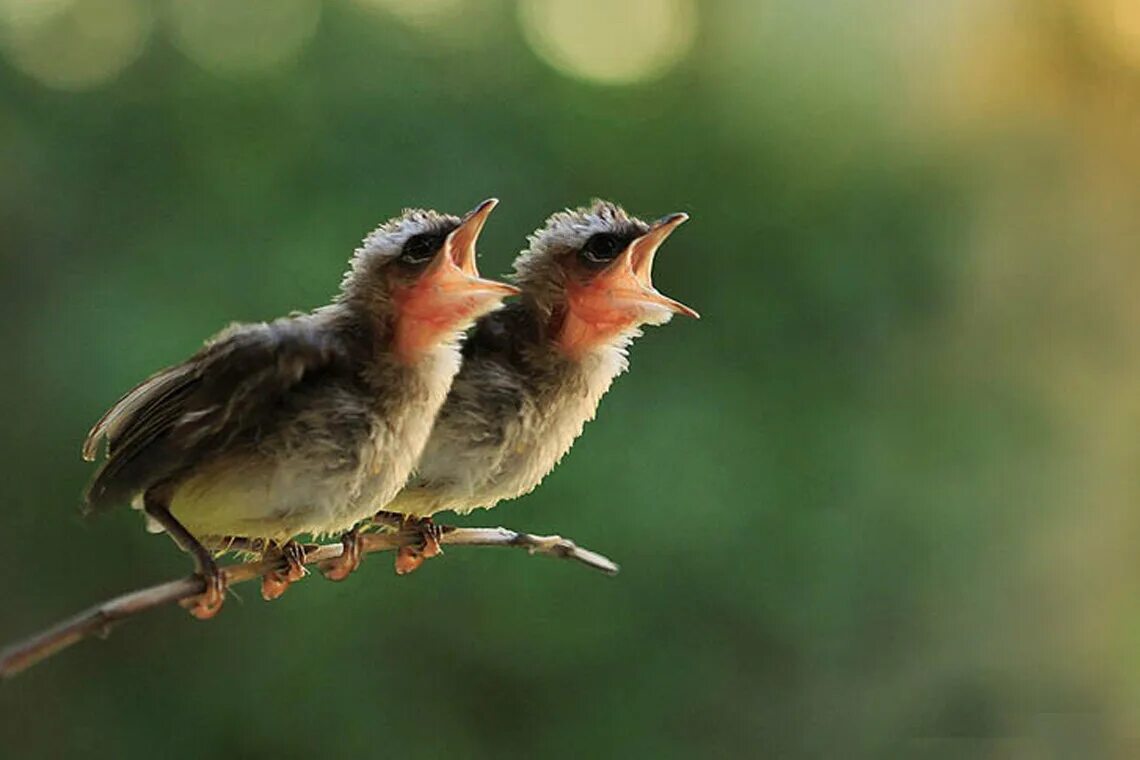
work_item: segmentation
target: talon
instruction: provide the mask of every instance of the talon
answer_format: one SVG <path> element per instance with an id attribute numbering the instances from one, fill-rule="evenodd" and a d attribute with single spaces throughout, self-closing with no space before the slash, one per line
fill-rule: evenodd
<path id="1" fill-rule="evenodd" d="M 300 580 L 306 576 L 308 572 L 304 565 L 305 549 L 295 541 L 289 541 L 280 547 L 275 547 L 266 551 L 266 555 L 278 554 L 286 563 L 286 568 L 282 570 L 275 570 L 265 574 L 262 579 L 261 592 L 264 600 L 271 601 L 278 598 L 285 593 L 291 584 Z"/>
<path id="2" fill-rule="evenodd" d="M 262 598 L 266 601 L 272 601 L 284 594 L 291 584 L 291 582 L 287 580 L 278 572 L 271 572 L 262 577 L 261 592 Z"/>
<path id="3" fill-rule="evenodd" d="M 221 609 L 225 600 L 226 582 L 225 576 L 220 572 L 215 564 L 199 573 L 205 582 L 206 588 L 203 594 L 179 601 L 180 606 L 188 610 L 191 615 L 200 620 L 208 620 L 215 616 Z"/>
<path id="4" fill-rule="evenodd" d="M 432 531 L 424 533 L 424 545 L 421 553 L 425 559 L 435 557 L 443 553 L 440 541 L 441 533 L 436 525 L 431 525 Z"/>
<path id="5" fill-rule="evenodd" d="M 325 578 L 332 581 L 342 581 L 358 569 L 362 558 L 362 539 L 358 530 L 354 528 L 342 536 L 341 541 L 343 549 L 341 555 L 323 564 L 322 569 Z"/>
<path id="6" fill-rule="evenodd" d="M 147 516 L 167 531 L 182 550 L 187 552 L 193 557 L 197 575 L 202 578 L 205 588 L 201 594 L 182 600 L 178 603 L 195 617 L 202 620 L 211 618 L 219 612 L 225 600 L 226 578 L 219 569 L 213 557 L 197 538 L 192 534 L 171 514 L 164 494 L 160 489 L 152 488 L 144 493 L 144 509 Z"/>
<path id="7" fill-rule="evenodd" d="M 282 579 L 291 584 L 304 578 L 308 573 L 308 572 L 303 565 L 296 565 L 290 564 L 288 568 L 282 573 Z"/>
<path id="8" fill-rule="evenodd" d="M 379 526 L 398 530 L 404 526 L 407 518 L 399 513 L 382 510 L 374 515 L 371 519 L 372 523 Z"/>
<path id="9" fill-rule="evenodd" d="M 423 562 L 425 558 L 418 547 L 410 546 L 403 546 L 398 549 L 395 558 L 395 571 L 398 575 L 402 575 L 410 573 L 417 569 Z"/>
<path id="10" fill-rule="evenodd" d="M 397 574 L 402 575 L 412 572 L 420 567 L 425 559 L 434 557 L 443 553 L 440 542 L 443 532 L 442 528 L 434 524 L 430 518 L 422 518 L 404 517 L 402 521 L 402 530 L 419 534 L 420 541 L 416 544 L 401 547 L 397 552 L 395 560 L 395 569 Z"/>

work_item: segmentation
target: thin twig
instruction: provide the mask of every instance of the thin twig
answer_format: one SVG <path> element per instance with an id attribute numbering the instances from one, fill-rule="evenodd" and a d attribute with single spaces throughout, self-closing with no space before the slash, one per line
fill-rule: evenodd
<path id="1" fill-rule="evenodd" d="M 106 636 L 114 624 L 141 613 L 199 595 L 205 591 L 204 581 L 197 574 L 127 593 L 96 605 L 53 627 L 6 648 L 0 654 L 0 678 L 6 679 L 91 635 Z M 618 573 L 619 567 L 606 557 L 578 546 L 572 541 L 556 536 L 538 536 L 500 528 L 456 528 L 443 525 L 440 543 L 453 546 L 492 546 L 525 548 L 532 554 L 542 554 L 573 560 L 610 575 Z M 233 564 L 222 568 L 227 586 L 256 579 L 271 571 L 284 569 L 282 560 L 275 559 Z M 422 535 L 413 532 L 367 533 L 362 536 L 362 553 L 387 551 L 419 542 Z M 304 564 L 319 564 L 340 556 L 343 545 L 337 543 L 316 546 L 305 552 Z"/>

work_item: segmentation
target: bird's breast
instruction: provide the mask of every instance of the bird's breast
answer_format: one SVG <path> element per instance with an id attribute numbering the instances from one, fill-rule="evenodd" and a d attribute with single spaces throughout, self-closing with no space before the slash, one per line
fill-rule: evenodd
<path id="1" fill-rule="evenodd" d="M 327 383 L 287 397 L 273 426 L 213 459 L 202 462 L 175 488 L 170 510 L 194 535 L 287 539 L 302 533 L 331 534 L 346 530 L 378 510 L 400 490 L 422 452 L 458 365 L 458 353 L 454 346 L 444 346 L 419 366 L 392 371 L 382 377 L 386 382 L 367 389 L 352 380 Z"/>
<path id="2" fill-rule="evenodd" d="M 624 365 L 622 357 L 616 356 L 610 361 L 577 367 L 534 390 L 528 390 L 518 406 L 495 404 L 488 389 L 493 383 L 465 382 L 462 389 L 453 392 L 433 431 L 412 483 L 398 497 L 390 509 L 408 514 L 428 515 L 447 508 L 462 513 L 522 495 L 536 488 L 566 454 L 585 426 L 595 415 L 600 400 Z"/>

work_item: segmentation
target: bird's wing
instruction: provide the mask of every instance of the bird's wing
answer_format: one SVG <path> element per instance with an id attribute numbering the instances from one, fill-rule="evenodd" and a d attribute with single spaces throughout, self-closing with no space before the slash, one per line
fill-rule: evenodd
<path id="1" fill-rule="evenodd" d="M 145 488 L 166 479 L 194 464 L 204 453 L 218 451 L 238 437 L 258 429 L 286 394 L 317 374 L 348 364 L 347 352 L 337 333 L 307 315 L 258 324 L 231 326 L 214 338 L 197 354 L 185 362 L 156 373 L 123 396 L 92 428 L 83 446 L 84 458 L 94 459 L 101 439 L 107 438 L 107 458 L 86 492 L 87 507 L 97 511 L 126 501 Z"/>

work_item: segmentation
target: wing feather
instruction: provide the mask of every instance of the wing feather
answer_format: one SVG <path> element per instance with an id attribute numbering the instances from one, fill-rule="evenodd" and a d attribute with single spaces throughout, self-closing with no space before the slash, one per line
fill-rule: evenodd
<path id="1" fill-rule="evenodd" d="M 88 509 L 99 510 L 128 501 L 138 492 L 189 469 L 206 454 L 218 452 L 235 440 L 265 426 L 284 397 L 321 372 L 349 366 L 348 352 L 338 333 L 313 315 L 302 315 L 265 323 L 231 326 L 209 341 L 205 347 L 186 362 L 158 372 L 123 396 L 93 427 L 83 446 L 84 458 L 95 458 L 100 440 L 107 438 L 107 458 L 86 491 Z"/>
<path id="2" fill-rule="evenodd" d="M 103 438 L 114 439 L 125 422 L 136 418 L 144 407 L 152 407 L 156 404 L 160 404 L 173 393 L 185 388 L 191 368 L 189 362 L 162 370 L 138 384 L 117 401 L 95 424 L 88 433 L 83 445 L 82 454 L 85 461 L 94 461 L 98 452 L 98 445 Z"/>

